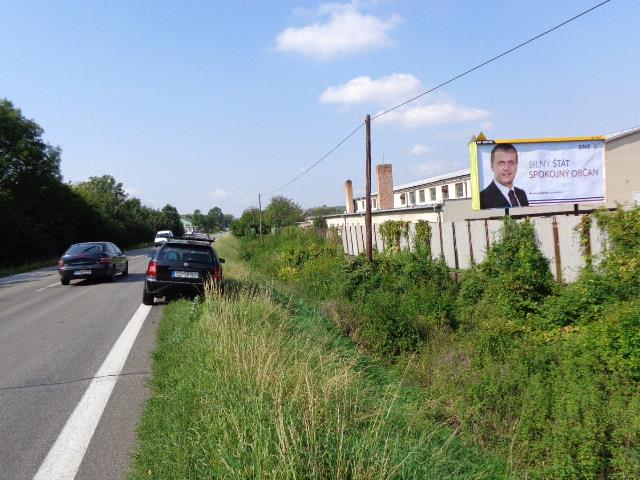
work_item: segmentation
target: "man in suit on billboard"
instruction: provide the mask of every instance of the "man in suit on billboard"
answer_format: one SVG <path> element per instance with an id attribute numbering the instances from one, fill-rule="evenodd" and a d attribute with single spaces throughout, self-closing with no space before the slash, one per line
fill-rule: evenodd
<path id="1" fill-rule="evenodd" d="M 495 145 L 491 152 L 491 168 L 494 173 L 494 179 L 487 187 L 480 192 L 480 209 L 517 207 L 524 206 L 528 206 L 528 200 L 525 191 L 514 186 L 513 182 L 517 172 L 518 162 L 518 156 L 517 151 L 513 145 L 505 143 Z"/>

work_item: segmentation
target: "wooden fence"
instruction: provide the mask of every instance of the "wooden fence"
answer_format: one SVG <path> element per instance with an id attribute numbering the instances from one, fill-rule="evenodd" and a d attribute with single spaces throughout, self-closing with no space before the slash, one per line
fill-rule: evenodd
<path id="1" fill-rule="evenodd" d="M 431 250 L 433 258 L 443 258 L 448 267 L 456 269 L 469 269 L 472 264 L 481 262 L 485 258 L 487 247 L 499 239 L 503 220 L 491 219 L 480 219 L 451 222 L 430 222 L 431 230 Z M 539 247 L 549 261 L 553 275 L 559 282 L 570 282 L 576 279 L 584 264 L 580 239 L 575 229 L 584 214 L 570 215 L 557 215 L 533 217 L 529 219 L 534 226 Z M 348 224 L 340 230 L 345 254 L 357 255 L 365 251 L 365 231 L 363 225 Z M 592 255 L 596 258 L 606 246 L 606 236 L 596 223 L 592 221 L 589 241 Z M 415 223 L 410 223 L 408 239 L 401 239 L 401 248 L 406 249 L 413 249 L 413 240 L 415 236 Z M 373 248 L 381 252 L 384 248 L 378 225 L 373 224 Z M 525 221 L 523 218 L 515 221 Z"/>

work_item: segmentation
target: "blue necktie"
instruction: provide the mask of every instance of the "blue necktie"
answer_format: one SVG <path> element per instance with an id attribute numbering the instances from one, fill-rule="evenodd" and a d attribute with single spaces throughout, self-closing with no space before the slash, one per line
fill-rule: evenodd
<path id="1" fill-rule="evenodd" d="M 509 190 L 508 195 L 511 206 L 514 207 L 520 206 L 520 205 L 513 190 Z"/>

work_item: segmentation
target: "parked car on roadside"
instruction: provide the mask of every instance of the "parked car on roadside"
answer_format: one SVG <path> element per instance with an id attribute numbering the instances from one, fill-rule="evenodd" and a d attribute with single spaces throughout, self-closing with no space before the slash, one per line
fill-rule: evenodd
<path id="1" fill-rule="evenodd" d="M 75 279 L 102 278 L 108 281 L 113 281 L 119 272 L 123 276 L 128 275 L 128 260 L 125 254 L 114 243 L 103 241 L 97 242 L 84 242 L 71 245 L 58 261 L 57 268 L 60 275 L 62 285 L 68 285 L 70 281 Z"/>
<path id="2" fill-rule="evenodd" d="M 206 285 L 210 283 L 220 286 L 222 279 L 222 265 L 226 260 L 219 258 L 216 251 L 212 246 L 212 240 L 181 237 L 168 238 L 152 255 L 147 268 L 143 290 L 142 303 L 146 305 L 153 305 L 155 297 L 164 297 L 177 294 L 198 295 L 203 294 Z"/>
<path id="3" fill-rule="evenodd" d="M 157 246 L 161 245 L 169 239 L 174 237 L 173 232 L 170 230 L 162 230 L 157 232 L 154 241 L 154 245 Z"/>

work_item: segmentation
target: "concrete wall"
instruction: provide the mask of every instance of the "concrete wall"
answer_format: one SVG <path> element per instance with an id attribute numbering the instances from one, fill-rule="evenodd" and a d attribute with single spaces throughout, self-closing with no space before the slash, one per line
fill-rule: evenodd
<path id="1" fill-rule="evenodd" d="M 393 220 L 413 222 L 420 220 L 425 220 L 434 222 L 438 221 L 439 215 L 437 211 L 422 209 L 404 209 L 400 210 L 372 211 L 372 224 L 381 224 L 388 220 Z M 343 227 L 347 225 L 364 225 L 365 217 L 363 211 L 362 213 L 338 215 L 331 216 L 326 218 L 328 227 Z"/>
<path id="2" fill-rule="evenodd" d="M 471 220 L 440 222 L 430 222 L 432 232 L 431 241 L 432 258 L 443 258 L 448 267 L 455 269 L 468 269 L 474 264 L 484 260 L 488 247 L 500 239 L 502 220 L 477 219 Z M 570 282 L 575 280 L 585 265 L 578 236 L 574 230 L 583 215 L 554 215 L 552 216 L 531 218 L 539 247 L 549 262 L 552 273 L 557 281 Z M 335 224 L 341 232 L 345 254 L 356 255 L 365 252 L 365 234 L 364 223 L 351 223 Z M 596 259 L 604 251 L 606 244 L 606 236 L 593 222 L 590 234 L 591 250 Z M 384 247 L 379 229 L 379 223 L 373 223 L 373 238 L 374 250 L 382 251 Z M 415 221 L 409 225 L 409 238 L 401 243 L 403 249 L 414 249 Z"/>
<path id="3" fill-rule="evenodd" d="M 617 139 L 606 141 L 605 148 L 606 161 L 605 166 L 607 201 L 607 206 L 615 206 L 616 201 L 630 204 L 634 202 L 636 194 L 640 194 L 640 131 Z"/>

